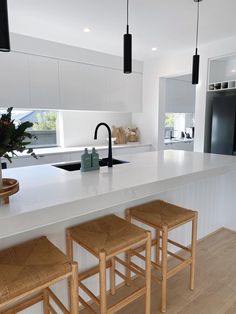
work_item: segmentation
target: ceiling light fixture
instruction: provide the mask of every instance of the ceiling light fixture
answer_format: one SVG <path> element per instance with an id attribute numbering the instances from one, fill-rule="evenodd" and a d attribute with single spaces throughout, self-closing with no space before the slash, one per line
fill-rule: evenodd
<path id="1" fill-rule="evenodd" d="M 91 30 L 90 29 L 86 27 L 86 28 L 83 29 L 84 32 L 89 33 Z"/>
<path id="2" fill-rule="evenodd" d="M 199 16 L 200 2 L 203 0 L 194 0 L 194 2 L 197 2 L 197 22 L 196 39 L 196 47 L 195 54 L 193 57 L 192 75 L 192 83 L 193 85 L 197 85 L 199 81 L 199 71 L 200 59 L 200 55 L 198 55 L 198 46 L 199 28 Z"/>
<path id="3" fill-rule="evenodd" d="M 124 71 L 125 74 L 129 74 L 132 73 L 132 34 L 129 34 L 129 0 L 127 0 L 127 32 L 128 33 L 124 34 L 124 49 L 123 53 Z"/>
<path id="4" fill-rule="evenodd" d="M 0 51 L 7 52 L 11 51 L 10 50 L 10 41 L 9 28 L 8 17 L 8 13 L 7 0 L 1 0 L 0 3 Z"/>
<path id="5" fill-rule="evenodd" d="M 157 49 L 158 48 L 154 47 L 153 46 L 152 51 L 157 51 Z"/>

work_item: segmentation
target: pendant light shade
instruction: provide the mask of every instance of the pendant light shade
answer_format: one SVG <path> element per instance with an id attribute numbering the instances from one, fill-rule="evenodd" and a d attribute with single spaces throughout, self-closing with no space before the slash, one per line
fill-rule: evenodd
<path id="1" fill-rule="evenodd" d="M 128 33 L 124 35 L 124 73 L 127 74 L 132 73 L 132 35 Z"/>
<path id="2" fill-rule="evenodd" d="M 192 74 L 192 84 L 194 85 L 198 84 L 199 80 L 199 69 L 200 61 L 200 57 L 197 53 L 197 49 L 196 51 L 196 53 L 193 57 L 193 61 Z"/>
<path id="3" fill-rule="evenodd" d="M 124 71 L 125 74 L 129 74 L 132 73 L 132 34 L 129 33 L 129 0 L 127 0 L 127 31 L 125 35 L 124 36 L 124 40 L 123 44 L 124 49 L 123 53 Z"/>
<path id="4" fill-rule="evenodd" d="M 10 50 L 10 39 L 9 32 L 8 15 L 7 0 L 0 0 L 0 51 L 7 52 L 11 51 Z"/>
<path id="5" fill-rule="evenodd" d="M 192 75 L 192 83 L 193 85 L 197 85 L 199 82 L 199 73 L 200 59 L 200 55 L 198 53 L 198 44 L 199 26 L 199 5 L 202 0 L 194 0 L 195 3 L 196 1 L 198 6 L 197 9 L 197 23 L 196 40 L 196 51 L 194 56 L 193 57 Z"/>

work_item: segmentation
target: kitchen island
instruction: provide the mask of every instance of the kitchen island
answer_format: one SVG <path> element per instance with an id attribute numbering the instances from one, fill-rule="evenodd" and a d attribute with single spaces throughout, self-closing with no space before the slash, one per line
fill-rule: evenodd
<path id="1" fill-rule="evenodd" d="M 235 198 L 236 174 L 236 157 L 201 153 L 169 150 L 169 151 L 150 152 L 131 155 L 114 156 L 117 158 L 128 162 L 123 164 L 113 166 L 113 168 L 103 167 L 98 171 L 83 173 L 76 171 L 71 172 L 49 165 L 34 166 L 3 170 L 4 177 L 15 178 L 20 181 L 20 192 L 10 198 L 10 204 L 0 207 L 0 249 L 44 234 L 56 245 L 65 252 L 65 228 L 110 213 L 115 213 L 123 217 L 125 208 L 159 198 L 198 211 L 199 217 L 198 239 L 199 239 L 225 226 L 236 230 Z M 80 262 L 80 271 L 93 266 L 95 261 L 90 254 L 76 247 L 75 256 Z M 190 242 L 190 225 L 186 225 L 170 233 L 170 237 L 186 245 Z M 65 287 L 58 284 L 55 289 L 60 298 L 66 302 Z M 33 314 L 41 314 L 41 304 L 34 306 Z M 90 287 L 97 294 L 97 281 L 91 281 Z"/>
<path id="2" fill-rule="evenodd" d="M 4 170 L 2 176 L 17 179 L 20 183 L 20 191 L 10 199 L 10 204 L 1 207 L 0 214 L 0 239 L 50 226 L 55 226 L 59 224 L 77 223 L 84 220 L 87 215 L 101 215 L 114 211 L 122 205 L 133 203 L 138 203 L 144 199 L 155 197 L 159 194 L 183 189 L 187 192 L 192 184 L 212 180 L 219 183 L 227 173 L 236 171 L 236 157 L 179 151 L 160 151 L 128 155 L 123 155 L 116 158 L 129 162 L 119 165 L 114 165 L 113 168 L 103 167 L 98 171 L 83 173 L 79 171 L 68 171 L 49 165 L 44 165 Z M 205 208 L 205 213 L 210 209 Z M 198 206 L 194 206 L 197 211 Z"/>

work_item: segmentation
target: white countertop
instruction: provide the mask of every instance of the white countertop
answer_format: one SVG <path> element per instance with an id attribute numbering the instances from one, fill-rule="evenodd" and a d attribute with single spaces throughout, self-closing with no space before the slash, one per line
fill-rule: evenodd
<path id="1" fill-rule="evenodd" d="M 126 164 L 116 165 L 111 168 L 103 167 L 98 171 L 83 173 L 79 171 L 70 172 L 48 165 L 34 166 L 3 170 L 3 176 L 18 179 L 20 183 L 20 191 L 10 199 L 10 204 L 0 207 L 0 238 L 50 225 L 85 215 L 134 200 L 166 191 L 199 179 L 222 174 L 236 170 L 236 157 L 201 153 L 169 150 L 170 151 L 149 152 L 130 155 L 115 156 L 116 158 L 131 162 Z"/>
<path id="2" fill-rule="evenodd" d="M 184 138 L 178 139 L 175 138 L 171 139 L 165 139 L 164 142 L 165 144 L 180 143 L 191 143 L 195 140 L 191 138 L 190 139 Z"/>

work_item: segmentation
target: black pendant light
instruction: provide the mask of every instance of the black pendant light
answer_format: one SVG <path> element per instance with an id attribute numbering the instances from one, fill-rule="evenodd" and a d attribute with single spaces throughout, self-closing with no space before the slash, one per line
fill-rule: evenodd
<path id="1" fill-rule="evenodd" d="M 7 0 L 0 0 L 0 51 L 7 52 L 11 51 L 10 50 L 10 39 L 9 32 L 8 15 Z"/>
<path id="2" fill-rule="evenodd" d="M 198 44 L 199 26 L 199 12 L 200 2 L 203 0 L 194 0 L 194 2 L 197 2 L 197 23 L 196 40 L 196 48 L 195 55 L 193 57 L 192 77 L 192 83 L 193 85 L 197 85 L 199 81 L 199 73 L 200 55 L 198 53 Z"/>
<path id="3" fill-rule="evenodd" d="M 127 32 L 124 36 L 124 54 L 123 58 L 124 66 L 124 72 L 125 74 L 129 74 L 132 73 L 132 34 L 129 34 L 129 0 L 127 0 Z"/>

